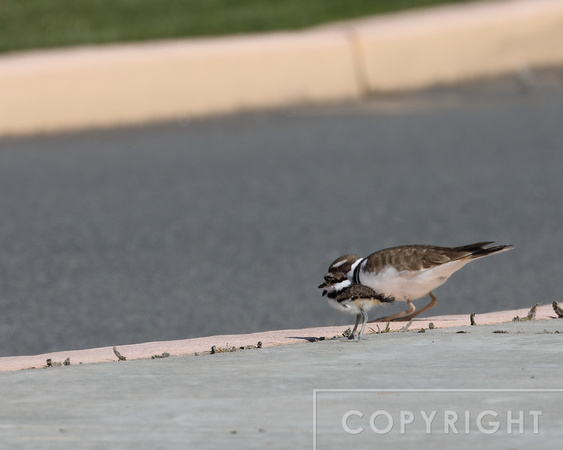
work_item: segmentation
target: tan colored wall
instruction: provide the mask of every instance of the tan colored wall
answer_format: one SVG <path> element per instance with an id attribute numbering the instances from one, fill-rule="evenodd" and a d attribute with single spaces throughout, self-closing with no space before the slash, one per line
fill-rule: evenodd
<path id="1" fill-rule="evenodd" d="M 93 47 L 40 52 L 25 52 L 0 56 L 0 135 L 30 133 L 129 124 L 230 112 L 245 109 L 266 108 L 305 103 L 357 98 L 366 93 L 417 88 L 439 83 L 459 81 L 471 77 L 505 73 L 527 67 L 559 64 L 563 63 L 563 0 L 501 0 L 442 7 L 390 15 L 321 27 L 301 32 Z"/>
<path id="2" fill-rule="evenodd" d="M 370 91 L 383 91 L 418 88 L 434 84 L 453 82 L 474 77 L 495 75 L 532 67 L 554 65 L 563 63 L 563 0 L 526 0 L 520 1 L 487 2 L 445 7 L 414 13 L 407 13 L 356 25 L 352 29 L 365 72 L 364 76 Z"/>
<path id="3" fill-rule="evenodd" d="M 133 123 L 227 112 L 245 108 L 263 108 L 295 103 L 347 98 L 359 95 L 349 48 L 341 33 L 323 32 L 319 33 L 290 34 L 213 39 L 68 50 L 3 57 L 0 63 L 0 133 L 17 133 Z"/>

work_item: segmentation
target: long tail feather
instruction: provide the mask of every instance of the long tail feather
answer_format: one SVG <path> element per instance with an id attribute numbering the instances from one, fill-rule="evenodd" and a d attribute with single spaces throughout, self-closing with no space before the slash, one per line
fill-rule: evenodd
<path id="1" fill-rule="evenodd" d="M 470 253 L 465 257 L 469 257 L 471 259 L 475 259 L 510 250 L 514 248 L 514 245 L 500 245 L 490 246 L 495 242 L 481 242 L 477 243 L 468 245 L 455 248 L 454 250 L 460 251 L 464 251 Z"/>

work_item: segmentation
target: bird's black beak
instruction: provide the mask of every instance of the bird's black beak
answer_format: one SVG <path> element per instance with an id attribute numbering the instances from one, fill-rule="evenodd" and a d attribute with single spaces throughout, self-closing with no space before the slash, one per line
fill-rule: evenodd
<path id="1" fill-rule="evenodd" d="M 326 285 L 326 283 L 323 283 L 319 285 L 318 288 L 321 289 L 319 288 L 324 288 Z"/>

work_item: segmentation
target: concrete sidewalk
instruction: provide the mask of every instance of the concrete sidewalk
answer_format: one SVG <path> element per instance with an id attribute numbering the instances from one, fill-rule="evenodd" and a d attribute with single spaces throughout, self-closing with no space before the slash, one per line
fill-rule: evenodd
<path id="1" fill-rule="evenodd" d="M 297 32 L 77 48 L 48 51 L 14 53 L 0 56 L 0 135 L 20 134 L 123 125 L 225 113 L 243 110 L 352 99 L 368 94 L 408 89 L 527 70 L 536 67 L 562 64 L 563 60 L 563 2 L 556 0 L 496 0 L 437 7 L 330 25 Z"/>
<path id="2" fill-rule="evenodd" d="M 240 449 L 257 448 L 317 448 L 416 448 L 420 449 L 453 448 L 518 448 L 557 449 L 563 438 L 561 407 L 563 400 L 563 320 L 549 319 L 499 324 L 377 334 L 371 334 L 361 342 L 327 340 L 209 355 L 55 367 L 47 369 L 1 373 L 0 446 L 8 448 L 156 448 Z M 434 418 L 429 424 L 422 420 L 423 413 Z"/>

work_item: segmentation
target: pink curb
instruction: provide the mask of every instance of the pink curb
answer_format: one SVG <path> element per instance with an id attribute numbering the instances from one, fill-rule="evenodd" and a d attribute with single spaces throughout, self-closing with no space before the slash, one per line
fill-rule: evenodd
<path id="1" fill-rule="evenodd" d="M 233 347 L 237 348 L 257 345 L 260 341 L 263 347 L 268 347 L 300 343 L 312 338 L 340 336 L 347 326 L 283 330 L 236 335 L 223 335 L 172 341 L 153 342 L 130 345 L 117 345 L 118 352 L 129 360 L 148 359 L 155 355 L 161 355 L 166 352 L 171 356 L 190 356 L 196 353 L 209 352 L 212 346 L 222 349 Z M 69 358 L 71 365 L 119 361 L 111 346 L 93 349 L 64 351 L 31 356 L 0 357 L 0 372 L 15 371 L 19 370 L 46 367 L 46 359 L 51 359 L 53 363 L 61 363 Z M 448 315 L 417 319 L 410 325 L 409 330 L 417 330 L 428 327 L 431 322 L 437 328 L 465 327 L 470 325 L 470 317 L 468 313 L 464 315 Z M 511 322 L 514 317 L 525 318 L 529 312 L 529 308 L 516 310 L 494 312 L 475 315 L 476 325 L 498 324 Z M 537 307 L 535 320 L 546 320 L 556 317 L 550 304 Z M 404 322 L 390 323 L 390 330 L 399 330 L 405 326 Z M 384 331 L 386 324 L 369 323 L 367 327 L 377 330 L 377 325 Z"/>

